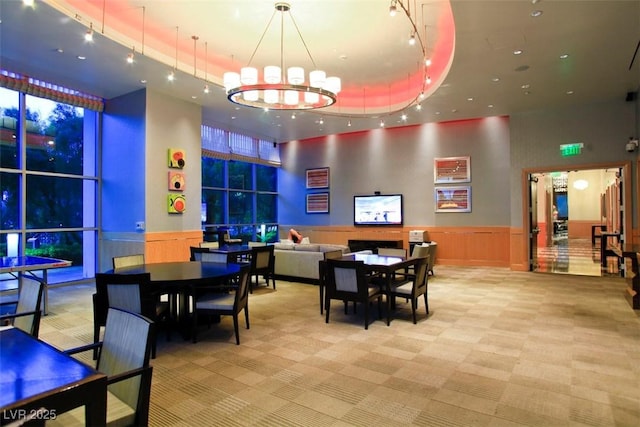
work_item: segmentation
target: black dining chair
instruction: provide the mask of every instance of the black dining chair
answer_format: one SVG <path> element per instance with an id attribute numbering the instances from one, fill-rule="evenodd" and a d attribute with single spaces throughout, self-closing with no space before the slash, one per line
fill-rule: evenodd
<path id="1" fill-rule="evenodd" d="M 95 349 L 98 353 L 96 370 L 107 375 L 107 426 L 148 426 L 151 386 L 153 369 L 149 362 L 151 349 L 155 335 L 155 325 L 153 321 L 139 314 L 115 308 L 108 308 L 106 317 L 104 337 L 102 341 L 84 346 L 67 350 L 64 352 L 71 355 Z M 85 426 L 84 408 L 80 407 L 73 410 L 56 415 L 55 419 L 46 422 L 48 426 Z"/>
<path id="2" fill-rule="evenodd" d="M 169 302 L 159 301 L 158 297 L 151 287 L 149 273 L 128 274 L 106 273 L 96 273 L 95 277 L 96 287 L 96 292 L 93 296 L 94 312 L 94 343 L 99 342 L 101 327 L 106 325 L 108 308 L 117 308 L 141 314 L 156 322 L 161 323 L 166 330 L 167 340 L 171 340 L 171 316 Z M 156 338 L 154 335 L 152 343 L 152 358 L 156 358 Z M 98 354 L 94 352 L 94 359 Z"/>
<path id="3" fill-rule="evenodd" d="M 271 279 L 274 291 L 276 289 L 275 274 L 275 254 L 274 252 L 275 246 L 271 245 L 265 246 L 257 246 L 251 248 L 251 276 L 255 278 L 255 285 L 259 285 L 259 275 L 263 276 L 266 282 L 267 288 L 269 285 L 269 280 Z M 250 289 L 251 293 L 253 290 L 253 280 L 251 280 Z"/>
<path id="4" fill-rule="evenodd" d="M 355 303 L 361 303 L 364 309 L 365 325 L 365 329 L 368 329 L 369 323 L 369 304 L 375 300 L 378 300 L 378 312 L 381 317 L 381 303 L 382 293 L 380 287 L 371 282 L 365 267 L 364 262 L 352 260 L 330 259 L 325 261 L 327 270 L 326 279 L 325 299 L 326 323 L 329 323 L 331 299 L 340 300 L 344 302 L 352 301 Z M 347 304 L 345 304 L 345 315 L 347 312 Z"/>
<path id="5" fill-rule="evenodd" d="M 190 261 L 214 262 L 227 263 L 229 262 L 229 258 L 227 254 L 223 253 L 211 252 L 210 248 L 204 247 L 196 247 L 190 246 Z"/>
<path id="6" fill-rule="evenodd" d="M 395 309 L 395 297 L 401 297 L 411 301 L 412 315 L 413 323 L 416 324 L 417 322 L 416 312 L 418 304 L 418 298 L 423 295 L 427 317 L 429 313 L 428 296 L 428 257 L 417 258 L 413 274 L 407 273 L 405 274 L 397 273 L 388 292 L 388 298 L 390 298 L 391 307 Z M 390 309 L 387 315 L 387 322 L 390 321 Z"/>
<path id="7" fill-rule="evenodd" d="M 205 287 L 198 287 L 199 295 L 194 298 L 192 318 L 192 339 L 193 343 L 197 343 L 197 336 L 199 320 L 199 316 L 203 314 L 209 315 L 209 328 L 211 324 L 211 316 L 229 315 L 233 317 L 236 344 L 240 345 L 238 317 L 240 312 L 244 310 L 246 327 L 248 330 L 250 327 L 249 320 L 248 293 L 250 278 L 250 267 L 248 264 L 241 267 L 238 277 L 238 285 L 235 289 L 229 288 L 225 290 L 219 286 L 214 286 L 208 293 Z"/>
<path id="8" fill-rule="evenodd" d="M 14 306 L 10 313 L 6 313 L 0 316 L 0 325 L 11 325 L 24 331 L 37 338 L 39 333 L 39 329 L 42 312 L 41 306 L 44 287 L 44 284 L 36 280 L 22 276 L 17 301 L 8 301 L 0 303 L 0 307 L 7 308 L 5 307 Z"/>

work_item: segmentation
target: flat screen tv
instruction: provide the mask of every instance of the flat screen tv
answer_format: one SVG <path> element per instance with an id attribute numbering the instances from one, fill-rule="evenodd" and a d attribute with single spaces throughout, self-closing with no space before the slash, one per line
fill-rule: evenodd
<path id="1" fill-rule="evenodd" d="M 390 195 L 358 195 L 354 196 L 354 225 L 403 225 L 403 203 L 402 194 L 392 194 Z"/>

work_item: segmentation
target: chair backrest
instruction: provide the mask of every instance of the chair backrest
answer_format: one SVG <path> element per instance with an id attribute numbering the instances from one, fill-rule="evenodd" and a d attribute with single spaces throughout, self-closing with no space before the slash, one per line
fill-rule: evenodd
<path id="1" fill-rule="evenodd" d="M 117 256 L 113 257 L 112 260 L 113 265 L 113 269 L 132 266 L 137 265 L 142 265 L 145 263 L 144 254 L 133 254 L 135 255 Z"/>
<path id="2" fill-rule="evenodd" d="M 427 257 L 429 256 L 430 248 L 429 246 L 417 245 L 416 244 L 413 248 L 411 255 L 411 258 L 420 258 Z"/>
<path id="3" fill-rule="evenodd" d="M 396 256 L 406 258 L 407 254 L 407 253 L 406 249 L 396 248 L 378 248 L 378 255 L 389 256 Z"/>
<path id="4" fill-rule="evenodd" d="M 365 267 L 363 261 L 335 259 L 329 259 L 325 261 L 326 265 L 326 279 L 327 295 L 332 298 L 337 299 L 360 299 L 365 298 L 368 293 L 368 286 Z"/>
<path id="5" fill-rule="evenodd" d="M 44 285 L 36 280 L 23 276 L 20 288 L 15 314 L 33 312 L 33 314 L 15 317 L 12 325 L 36 337 L 38 336 L 41 313 L 41 304 Z"/>
<path id="6" fill-rule="evenodd" d="M 152 338 L 155 334 L 155 323 L 142 315 L 115 308 L 109 308 L 106 323 L 103 342 L 97 364 L 97 370 L 109 377 L 128 371 L 149 366 Z M 142 389 L 150 386 L 150 380 L 147 386 L 140 375 L 107 386 L 109 391 L 134 410 L 138 410 L 141 391 L 147 394 L 151 391 Z"/>
<path id="7" fill-rule="evenodd" d="M 274 252 L 275 246 L 271 245 L 266 246 L 260 246 L 252 247 L 251 264 L 252 270 L 267 270 L 265 269 L 273 270 L 274 266 L 275 258 Z"/>
<path id="8" fill-rule="evenodd" d="M 331 259 L 339 259 L 343 257 L 343 253 L 342 250 L 334 250 L 330 251 L 324 252 L 324 260 Z"/>
<path id="9" fill-rule="evenodd" d="M 235 292 L 234 307 L 234 312 L 239 312 L 243 308 L 247 306 L 248 301 L 250 278 L 250 267 L 248 264 L 241 267 L 239 277 L 239 281 L 238 286 Z"/>
<path id="10" fill-rule="evenodd" d="M 202 248 L 219 248 L 219 242 L 200 242 L 199 247 Z"/>
<path id="11" fill-rule="evenodd" d="M 151 296 L 150 273 L 126 274 L 118 274 L 96 273 L 95 277 L 96 283 L 96 318 L 101 319 L 100 315 L 104 315 L 106 320 L 107 308 L 117 308 L 128 311 L 145 315 L 149 317 L 154 317 L 155 309 L 155 305 L 154 300 Z"/>
<path id="12" fill-rule="evenodd" d="M 413 288 L 413 292 L 414 296 L 422 295 L 422 294 L 426 293 L 428 278 L 427 269 L 428 271 L 428 257 L 419 257 L 417 263 L 414 268 L 415 274 L 415 280 Z"/>
<path id="13" fill-rule="evenodd" d="M 222 253 L 210 252 L 209 248 L 203 247 L 190 247 L 190 260 L 193 261 L 211 262 L 224 263 L 228 263 L 228 254 Z"/>

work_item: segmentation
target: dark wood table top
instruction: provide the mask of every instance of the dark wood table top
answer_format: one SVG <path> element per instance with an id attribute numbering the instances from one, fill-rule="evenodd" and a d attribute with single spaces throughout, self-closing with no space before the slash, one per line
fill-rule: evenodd
<path id="1" fill-rule="evenodd" d="M 51 412 L 41 414 L 51 416 L 79 406 L 85 405 L 93 411 L 89 416 L 92 420 L 102 420 L 102 426 L 106 417 L 106 376 L 85 364 L 42 341 L 37 339 L 17 328 L 11 328 L 0 331 L 0 408 L 3 418 L 21 418 L 18 408 L 28 411 L 22 415 L 33 415 L 28 413 L 41 407 Z"/>
<path id="2" fill-rule="evenodd" d="M 155 285 L 160 286 L 191 285 L 197 286 L 199 284 L 210 284 L 212 279 L 223 279 L 240 273 L 241 264 L 231 263 L 220 263 L 193 261 L 184 261 L 182 262 L 150 263 L 142 265 L 126 267 L 107 271 L 105 273 L 131 274 L 142 273 L 150 273 L 151 282 Z"/>

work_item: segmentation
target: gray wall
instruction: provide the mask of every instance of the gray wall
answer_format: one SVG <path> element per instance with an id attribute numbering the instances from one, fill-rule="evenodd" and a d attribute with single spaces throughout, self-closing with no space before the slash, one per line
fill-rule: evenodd
<path id="1" fill-rule="evenodd" d="M 616 162 L 638 159 L 638 152 L 626 153 L 625 146 L 630 136 L 636 135 L 636 104 L 622 100 L 607 103 L 561 109 L 530 112 L 511 116 L 511 191 L 513 195 L 511 203 L 511 226 L 522 227 L 522 211 L 521 170 L 539 167 L 554 167 L 558 170 L 570 170 L 570 166 L 607 162 Z M 570 157 L 561 157 L 559 145 L 581 141 L 585 145 L 581 155 Z M 635 215 L 638 206 L 635 188 L 635 171 L 629 182 L 633 188 Z M 632 224 L 637 227 L 637 217 Z"/>
<path id="2" fill-rule="evenodd" d="M 353 194 L 371 194 L 375 191 L 404 194 L 405 225 L 462 226 L 522 226 L 522 206 L 521 173 L 524 168 L 555 166 L 560 170 L 576 165 L 623 161 L 637 158 L 638 152 L 629 154 L 624 149 L 629 136 L 637 135 L 637 105 L 622 100 L 602 104 L 517 114 L 510 117 L 498 117 L 397 128 L 389 128 L 280 144 L 283 167 L 280 172 L 279 222 L 283 224 L 310 225 L 353 225 Z M 472 213 L 434 213 L 433 157 L 471 156 Z M 330 167 L 330 214 L 305 214 L 305 172 L 307 168 Z M 560 156 L 559 144 L 584 142 L 583 155 L 564 158 Z M 635 171 L 633 181 L 635 198 Z"/>
<path id="3" fill-rule="evenodd" d="M 366 132 L 338 135 L 306 141 L 294 141 L 281 145 L 281 158 L 283 166 L 279 178 L 280 191 L 279 222 L 283 224 L 318 225 L 353 225 L 353 196 L 357 194 L 390 193 L 402 193 L 404 197 L 405 225 L 472 226 L 492 226 L 509 224 L 510 187 L 509 182 L 509 119 L 504 116 L 491 118 L 396 128 L 378 129 Z M 472 213 L 434 213 L 434 157 L 447 157 L 471 156 L 471 182 L 458 185 L 470 185 L 472 189 Z M 330 167 L 330 214 L 305 214 L 305 172 L 307 168 Z"/>

